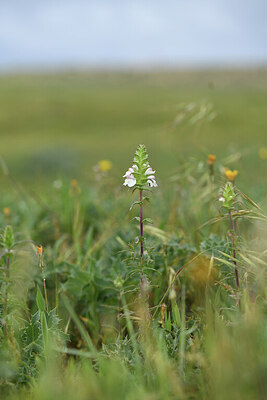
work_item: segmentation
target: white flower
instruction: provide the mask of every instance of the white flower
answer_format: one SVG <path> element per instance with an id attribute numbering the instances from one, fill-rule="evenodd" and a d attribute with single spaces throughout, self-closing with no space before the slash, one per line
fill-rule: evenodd
<path id="1" fill-rule="evenodd" d="M 60 180 L 55 180 L 53 183 L 54 188 L 56 189 L 60 189 L 62 186 L 62 181 Z"/>
<path id="2" fill-rule="evenodd" d="M 156 187 L 158 186 L 155 179 L 155 177 L 156 176 L 150 175 L 147 181 L 148 185 L 151 187 Z"/>
<path id="3" fill-rule="evenodd" d="M 155 177 L 153 174 L 156 172 L 151 169 L 153 168 L 149 166 L 151 165 L 148 165 L 146 171 L 145 170 L 145 175 L 149 175 L 148 176 L 147 182 L 150 187 L 156 187 L 158 186 L 156 182 Z"/>
<path id="4" fill-rule="evenodd" d="M 148 165 L 148 167 L 146 171 L 145 172 L 146 175 L 152 175 L 156 172 L 151 169 L 153 168 Z"/>
<path id="5" fill-rule="evenodd" d="M 132 187 L 136 184 L 136 180 L 133 174 L 134 170 L 138 169 L 136 165 L 133 165 L 133 167 L 128 169 L 128 171 L 122 176 L 126 178 L 123 184 L 125 186 Z"/>
<path id="6" fill-rule="evenodd" d="M 125 180 L 123 184 L 125 186 L 132 187 L 136 185 L 136 179 L 134 175 L 134 173 L 138 171 L 138 166 L 135 164 L 133 164 L 123 176 L 125 179 Z M 155 177 L 153 174 L 155 173 L 155 170 L 154 172 L 148 163 L 143 165 L 146 169 L 145 173 L 144 173 L 147 177 L 147 182 L 148 186 L 152 187 L 156 187 L 158 186 L 156 182 Z"/>
<path id="7" fill-rule="evenodd" d="M 133 187 L 136 183 L 136 179 L 133 177 L 130 177 L 126 178 L 123 184 L 124 186 Z"/>
<path id="8" fill-rule="evenodd" d="M 224 197 L 220 197 L 219 200 L 221 202 L 225 202 L 225 201 Z"/>

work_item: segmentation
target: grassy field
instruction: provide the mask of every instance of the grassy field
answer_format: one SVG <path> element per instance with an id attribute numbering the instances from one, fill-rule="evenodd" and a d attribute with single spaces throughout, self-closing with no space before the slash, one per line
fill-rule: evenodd
<path id="1" fill-rule="evenodd" d="M 267 120 L 266 113 L 267 71 L 210 72 L 144 73 L 79 74 L 12 76 L 0 78 L 0 122 L 1 154 L 15 174 L 19 173 L 23 176 L 41 172 L 59 174 L 66 172 L 71 175 L 83 173 L 84 177 L 92 176 L 92 168 L 99 159 L 111 159 L 117 172 L 126 167 L 129 153 L 134 151 L 136 144 L 144 142 L 149 148 L 161 174 L 165 177 L 169 175 L 169 170 L 177 167 L 177 160 L 191 156 L 201 156 L 205 159 L 206 153 L 215 153 L 221 158 L 226 157 L 235 152 L 242 154 L 242 163 L 250 167 L 245 169 L 248 182 L 257 175 L 263 176 L 266 166 L 258 157 L 259 148 L 266 145 L 266 134 Z M 185 108 L 191 104 L 191 112 Z"/>
<path id="2" fill-rule="evenodd" d="M 71 73 L 43 75 L 0 76 L 1 197 L 0 202 L 1 242 L 0 259 L 0 380 L 1 399 L 64 400 L 141 399 L 252 400 L 264 399 L 266 391 L 267 353 L 266 330 L 266 234 L 267 98 L 267 70 L 247 71 L 211 71 L 115 73 Z M 123 185 L 125 171 L 131 166 L 135 150 L 140 142 L 146 145 L 158 185 L 146 192 L 151 202 L 138 202 L 140 188 L 133 192 Z M 233 182 L 225 173 L 225 167 L 239 171 Z M 153 219 L 144 223 L 144 236 L 139 231 L 143 217 Z M 217 155 L 214 163 L 208 163 L 208 154 Z M 98 164 L 103 159 L 111 163 Z"/>

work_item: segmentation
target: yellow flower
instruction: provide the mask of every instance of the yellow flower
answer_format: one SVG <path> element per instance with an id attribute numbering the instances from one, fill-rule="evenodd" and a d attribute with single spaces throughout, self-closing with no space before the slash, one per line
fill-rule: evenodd
<path id="1" fill-rule="evenodd" d="M 70 182 L 70 194 L 73 195 L 80 195 L 81 191 L 80 187 L 79 186 L 78 180 L 76 179 L 72 179 Z"/>
<path id="2" fill-rule="evenodd" d="M 9 217 L 11 215 L 11 211 L 9 207 L 4 207 L 3 210 L 4 215 L 7 217 Z"/>
<path id="3" fill-rule="evenodd" d="M 209 154 L 208 157 L 208 163 L 209 165 L 213 165 L 216 159 L 216 156 L 212 154 Z"/>
<path id="4" fill-rule="evenodd" d="M 237 170 L 233 170 L 233 171 L 227 168 L 225 170 L 225 174 L 226 178 L 230 181 L 234 181 L 234 180 L 238 174 L 238 171 Z"/>
<path id="5" fill-rule="evenodd" d="M 78 187 L 78 183 L 77 179 L 72 179 L 70 183 L 71 187 L 73 188 L 77 188 Z"/>
<path id="6" fill-rule="evenodd" d="M 266 160 L 267 158 L 267 147 L 261 147 L 259 150 L 259 156 L 262 160 Z"/>
<path id="7" fill-rule="evenodd" d="M 112 167 L 112 163 L 108 160 L 102 160 L 98 162 L 98 169 L 102 172 L 108 172 Z"/>
<path id="8" fill-rule="evenodd" d="M 40 246 L 36 246 L 37 254 L 40 256 L 42 256 L 43 252 L 43 248 L 41 244 Z"/>

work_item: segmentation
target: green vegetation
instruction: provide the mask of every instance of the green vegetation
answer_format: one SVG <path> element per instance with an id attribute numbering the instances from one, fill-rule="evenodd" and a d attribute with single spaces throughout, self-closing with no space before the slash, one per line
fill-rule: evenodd
<path id="1" fill-rule="evenodd" d="M 0 377 L 1 399 L 63 400 L 142 399 L 250 400 L 263 399 L 266 392 L 267 353 L 266 330 L 266 164 L 267 96 L 266 71 L 202 72 L 181 73 L 68 74 L 0 77 L 0 119 L 2 160 L 0 214 L 1 231 L 0 250 Z M 134 160 L 139 167 L 129 179 L 136 179 L 136 192 L 123 186 L 123 174 L 132 163 L 132 156 L 139 142 L 146 144 L 152 168 L 156 170 L 157 188 L 151 174 L 141 170 L 147 155 L 141 145 Z M 154 186 L 147 199 L 146 176 L 150 176 Z M 225 171 L 226 166 L 237 171 Z"/>

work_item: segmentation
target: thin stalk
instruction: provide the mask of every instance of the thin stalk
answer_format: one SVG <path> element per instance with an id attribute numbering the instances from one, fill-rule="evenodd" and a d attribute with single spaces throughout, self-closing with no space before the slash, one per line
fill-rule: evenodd
<path id="1" fill-rule="evenodd" d="M 211 165 L 209 165 L 209 189 L 210 193 L 209 204 L 209 214 L 211 217 L 212 213 L 213 195 L 213 189 L 214 175 L 214 171 L 213 164 Z"/>
<path id="2" fill-rule="evenodd" d="M 4 327 L 4 336 L 7 337 L 7 318 L 8 296 L 8 287 L 9 283 L 10 267 L 10 260 L 9 256 L 7 256 L 6 269 L 6 277 L 5 281 L 6 285 L 5 289 L 4 306 Z"/>
<path id="3" fill-rule="evenodd" d="M 46 310 L 48 313 L 48 302 L 46 286 L 45 271 L 45 267 L 43 261 L 43 255 L 40 255 L 39 261 L 42 272 L 43 283 L 44 289 L 45 298 Z"/>
<path id="4" fill-rule="evenodd" d="M 143 280 L 144 282 L 143 275 L 143 254 L 144 250 L 143 245 L 143 201 L 142 203 L 143 196 L 143 192 L 144 191 L 140 190 L 139 198 L 140 204 L 140 284 L 141 296 L 143 296 Z"/>
<path id="5" fill-rule="evenodd" d="M 235 231 L 235 227 L 232 215 L 231 210 L 229 210 L 229 215 L 231 228 L 232 232 L 231 236 L 232 244 L 233 260 L 235 268 L 235 272 L 236 284 L 238 290 L 240 286 L 239 283 L 239 276 L 237 267 L 236 256 L 235 235 L 236 237 Z"/>
<path id="6" fill-rule="evenodd" d="M 143 253 L 143 211 L 142 196 L 142 192 L 144 191 L 140 190 L 140 195 L 139 199 L 140 203 L 140 239 L 141 237 L 140 244 L 140 253 L 141 259 L 142 261 Z"/>
<path id="7" fill-rule="evenodd" d="M 119 337 L 121 340 L 122 336 L 122 331 L 121 316 L 120 314 L 122 309 L 121 296 L 121 292 L 119 289 L 118 296 L 118 315 L 119 331 Z"/>
<path id="8" fill-rule="evenodd" d="M 214 179 L 214 169 L 213 164 L 211 165 L 209 165 L 209 180 L 211 192 L 212 192 L 213 185 Z"/>
<path id="9" fill-rule="evenodd" d="M 44 267 L 42 267 L 43 284 L 44 288 L 45 298 L 46 308 L 47 313 L 48 311 L 48 303 L 47 294 L 46 285 L 45 278 Z"/>
<path id="10" fill-rule="evenodd" d="M 184 367 L 185 351 L 186 331 L 186 327 L 185 308 L 185 288 L 183 284 L 182 289 L 182 295 L 181 308 L 182 306 L 181 313 L 181 324 L 179 340 L 179 353 L 180 357 L 179 368 L 180 374 L 183 379 L 184 375 Z"/>

